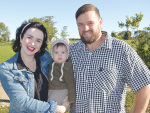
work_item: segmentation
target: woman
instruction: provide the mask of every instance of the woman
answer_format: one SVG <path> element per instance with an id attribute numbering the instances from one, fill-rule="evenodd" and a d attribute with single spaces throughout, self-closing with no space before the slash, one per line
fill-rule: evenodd
<path id="1" fill-rule="evenodd" d="M 9 112 L 12 113 L 21 113 L 28 112 L 26 113 L 35 112 L 41 112 L 48 113 L 55 112 L 57 107 L 57 111 L 59 113 L 64 112 L 65 108 L 64 108 L 60 110 L 61 106 L 57 106 L 57 103 L 55 101 L 45 102 L 47 101 L 48 91 L 48 77 L 47 77 L 49 66 L 52 60 L 52 59 L 48 51 L 44 49 L 47 48 L 47 33 L 45 28 L 41 23 L 37 22 L 32 22 L 30 23 L 21 25 L 16 31 L 16 39 L 13 45 L 13 50 L 18 53 L 16 53 L 12 58 L 0 64 L 0 77 L 1 83 L 5 91 L 9 97 L 10 99 L 10 105 Z M 70 105 L 66 103 L 66 107 L 67 109 Z"/>

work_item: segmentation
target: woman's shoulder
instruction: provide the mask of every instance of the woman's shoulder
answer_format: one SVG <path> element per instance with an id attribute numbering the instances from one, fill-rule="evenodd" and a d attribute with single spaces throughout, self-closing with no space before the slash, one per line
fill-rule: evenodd
<path id="1" fill-rule="evenodd" d="M 45 64 L 49 63 L 49 65 L 52 61 L 52 58 L 50 54 L 46 49 L 45 52 L 43 55 L 39 57 L 42 64 L 44 63 L 44 65 L 46 61 L 47 63 Z"/>
<path id="2" fill-rule="evenodd" d="M 40 55 L 40 60 L 44 60 L 45 58 L 45 60 L 51 58 L 51 55 L 50 54 L 46 49 L 45 52 L 41 57 Z"/>

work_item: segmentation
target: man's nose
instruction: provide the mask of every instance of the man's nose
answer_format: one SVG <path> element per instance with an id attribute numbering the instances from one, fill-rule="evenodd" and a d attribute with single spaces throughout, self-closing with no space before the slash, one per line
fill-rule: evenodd
<path id="1" fill-rule="evenodd" d="M 88 25 L 84 25 L 84 31 L 88 31 L 89 30 L 89 26 Z"/>

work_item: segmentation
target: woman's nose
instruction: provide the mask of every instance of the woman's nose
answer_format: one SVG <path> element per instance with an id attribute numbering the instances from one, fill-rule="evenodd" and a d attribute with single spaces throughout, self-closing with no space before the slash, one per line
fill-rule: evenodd
<path id="1" fill-rule="evenodd" d="M 35 43 L 36 42 L 32 41 L 32 45 L 35 45 Z"/>

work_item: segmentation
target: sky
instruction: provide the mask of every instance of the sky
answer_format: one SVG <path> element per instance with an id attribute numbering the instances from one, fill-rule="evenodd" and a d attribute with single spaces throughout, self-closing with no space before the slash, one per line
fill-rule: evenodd
<path id="1" fill-rule="evenodd" d="M 119 28 L 118 23 L 119 22 L 123 21 L 125 24 L 126 16 L 131 17 L 131 16 L 135 16 L 136 13 L 140 15 L 140 12 L 144 15 L 142 20 L 140 23 L 139 29 L 142 30 L 150 25 L 150 0 L 0 0 L 0 22 L 3 22 L 8 28 L 11 34 L 10 35 L 10 40 L 15 38 L 15 34 L 16 30 L 21 24 L 23 22 L 30 19 L 35 18 L 33 17 L 39 18 L 47 16 L 54 16 L 54 17 L 53 21 L 57 23 L 54 25 L 57 29 L 59 34 L 56 37 L 61 38 L 60 34 L 62 29 L 63 29 L 63 26 L 67 26 L 67 31 L 69 35 L 67 38 L 80 38 L 78 31 L 78 29 L 76 23 L 75 14 L 78 8 L 85 4 L 92 4 L 96 6 L 99 9 L 100 15 L 103 19 L 103 22 L 101 30 L 106 31 L 107 31 L 110 35 L 112 31 L 119 32 L 123 30 L 124 29 Z"/>

